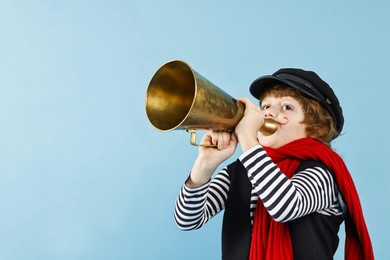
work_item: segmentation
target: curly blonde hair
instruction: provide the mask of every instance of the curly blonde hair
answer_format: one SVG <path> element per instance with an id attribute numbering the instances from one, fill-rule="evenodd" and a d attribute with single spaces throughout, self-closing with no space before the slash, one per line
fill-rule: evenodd
<path id="1" fill-rule="evenodd" d="M 297 90 L 293 88 L 286 85 L 276 85 L 266 89 L 260 96 L 259 101 L 263 100 L 266 96 L 280 97 L 289 96 L 294 98 L 298 101 L 302 108 L 304 115 L 304 120 L 300 123 L 304 123 L 306 126 L 306 132 L 308 137 L 316 139 L 320 141 L 330 147 L 331 141 L 336 138 L 339 134 L 335 127 L 335 123 L 331 115 L 327 109 L 323 107 L 320 103 L 312 99 L 307 98 L 304 96 Z"/>

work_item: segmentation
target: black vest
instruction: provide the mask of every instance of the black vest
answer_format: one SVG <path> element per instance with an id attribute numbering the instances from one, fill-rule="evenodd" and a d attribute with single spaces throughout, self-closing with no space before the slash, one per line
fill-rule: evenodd
<path id="1" fill-rule="evenodd" d="M 251 241 L 251 229 L 250 212 L 251 184 L 247 176 L 247 171 L 239 160 L 227 166 L 230 179 L 230 187 L 227 202 L 226 200 L 222 231 L 222 260 L 248 260 Z M 337 235 L 339 227 L 343 220 L 343 216 L 327 216 L 317 213 L 313 213 L 289 222 L 288 222 L 294 255 L 294 259 L 304 260 L 307 259 L 333 259 L 333 256 L 338 246 L 339 239 Z M 320 166 L 325 167 L 323 164 L 317 161 L 306 161 L 301 163 L 297 170 L 297 172 L 310 167 Z"/>

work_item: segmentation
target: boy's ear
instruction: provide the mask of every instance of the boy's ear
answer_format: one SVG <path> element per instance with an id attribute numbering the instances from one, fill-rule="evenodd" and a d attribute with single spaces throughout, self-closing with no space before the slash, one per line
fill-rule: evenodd
<path id="1" fill-rule="evenodd" d="M 309 127 L 307 125 L 306 127 L 306 131 L 308 135 L 308 137 L 317 139 L 322 137 L 325 133 L 325 129 L 324 129 L 318 125 L 317 125 Z"/>
<path id="2" fill-rule="evenodd" d="M 326 129 L 323 129 L 325 128 L 319 126 L 315 126 L 315 130 L 314 132 L 316 136 L 315 137 L 315 138 L 320 139 L 322 139 L 325 135 L 326 137 L 327 132 L 326 134 Z"/>

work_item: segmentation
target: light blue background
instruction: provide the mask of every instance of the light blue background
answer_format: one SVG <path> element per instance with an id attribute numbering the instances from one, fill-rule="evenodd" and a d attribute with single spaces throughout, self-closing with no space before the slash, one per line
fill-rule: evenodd
<path id="1" fill-rule="evenodd" d="M 89 1 L 36 1 L 0 0 L 0 259 L 220 259 L 221 215 L 212 220 L 201 230 L 190 232 L 178 231 L 173 220 L 173 210 L 176 196 L 190 169 L 198 150 L 188 144 L 189 136 L 184 131 L 158 132 L 147 120 L 144 107 L 145 92 L 150 79 L 159 66 L 171 59 L 184 59 L 198 72 L 235 97 L 249 97 L 248 85 L 259 76 L 272 73 L 282 67 L 299 67 L 316 71 L 332 85 L 342 104 L 346 120 L 343 134 L 333 145 L 344 158 L 352 174 L 360 196 L 377 259 L 386 259 L 389 255 L 390 212 L 389 205 L 389 152 L 390 2 L 386 0 L 362 1 L 224 1 L 218 0 L 176 1 L 127 1 L 123 0 Z M 339 248 L 336 259 L 342 259 L 343 243 Z"/>

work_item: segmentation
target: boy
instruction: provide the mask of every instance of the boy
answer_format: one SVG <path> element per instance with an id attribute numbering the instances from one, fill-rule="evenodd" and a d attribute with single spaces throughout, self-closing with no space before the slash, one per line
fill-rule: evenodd
<path id="1" fill-rule="evenodd" d="M 211 217 L 225 209 L 222 230 L 222 259 L 332 259 L 339 242 L 337 234 L 341 223 L 345 220 L 346 234 L 345 259 L 374 259 L 373 251 L 356 190 L 347 168 L 342 160 L 330 147 L 330 142 L 340 134 L 344 121 L 342 111 L 338 100 L 330 86 L 314 72 L 297 69 L 280 69 L 272 75 L 260 77 L 250 85 L 250 93 L 260 101 L 260 108 L 244 97 L 238 100 L 246 105 L 244 116 L 236 127 L 233 133 L 210 131 L 203 136 L 202 143 L 216 144 L 217 148 L 200 147 L 189 177 L 179 194 L 175 209 L 175 221 L 182 230 L 200 229 Z M 224 168 L 210 181 L 212 175 L 219 165 L 233 154 L 239 143 L 243 154 L 233 163 Z M 275 133 L 267 135 L 259 131 L 265 118 L 273 119 L 278 126 Z"/>

